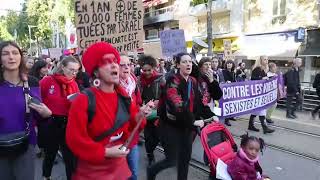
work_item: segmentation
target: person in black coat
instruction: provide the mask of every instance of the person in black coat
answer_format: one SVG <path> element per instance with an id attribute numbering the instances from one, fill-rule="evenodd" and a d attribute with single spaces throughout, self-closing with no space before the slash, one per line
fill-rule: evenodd
<path id="1" fill-rule="evenodd" d="M 285 74 L 284 78 L 285 82 L 285 86 L 287 87 L 287 103 L 286 101 L 287 108 L 287 112 L 286 117 L 292 119 L 298 118 L 297 117 L 295 114 L 295 112 L 302 101 L 301 94 L 301 89 L 300 80 L 299 69 L 302 64 L 302 59 L 300 58 L 295 58 L 293 61 L 293 65 L 291 69 Z M 297 103 L 293 104 L 293 101 L 294 97 L 296 99 L 295 102 Z"/>
<path id="2" fill-rule="evenodd" d="M 197 119 L 203 118 L 204 119 L 210 118 L 214 116 L 215 115 L 210 109 L 209 105 L 208 105 L 211 101 L 212 100 L 219 100 L 222 96 L 223 94 L 218 82 L 217 79 L 214 78 L 213 71 L 211 68 L 211 59 L 207 57 L 203 57 L 200 61 L 198 65 L 199 65 L 200 74 L 198 78 L 198 84 L 200 92 L 200 98 L 199 98 L 201 102 L 199 108 L 199 114 L 197 115 Z"/>
<path id="3" fill-rule="evenodd" d="M 236 73 L 236 81 L 238 82 L 245 81 L 247 78 L 246 73 L 245 64 L 246 63 L 243 62 L 239 63 Z"/>
<path id="4" fill-rule="evenodd" d="M 320 73 L 319 73 L 317 74 L 316 74 L 313 84 L 313 88 L 316 88 L 316 92 L 320 99 Z M 312 112 L 312 118 L 314 119 L 316 118 L 316 114 L 319 110 L 320 109 L 320 105 L 318 105 Z M 320 118 L 320 113 L 319 116 Z"/>
<path id="5" fill-rule="evenodd" d="M 225 69 L 223 70 L 223 74 L 224 80 L 227 84 L 228 83 L 236 82 L 236 76 L 234 70 L 235 72 L 235 63 L 231 60 L 229 60 L 225 62 Z M 226 118 L 225 121 L 225 125 L 230 126 L 231 126 L 230 120 L 236 120 L 232 117 L 230 118 Z"/>
<path id="6" fill-rule="evenodd" d="M 236 82 L 235 69 L 235 64 L 232 60 L 228 60 L 227 62 L 226 60 L 224 71 L 223 69 L 223 74 L 225 82 L 228 83 Z"/>
<path id="7" fill-rule="evenodd" d="M 164 88 L 165 92 L 163 98 L 159 104 L 160 119 L 161 143 L 165 152 L 165 159 L 157 162 L 147 168 L 147 180 L 155 180 L 158 173 L 163 170 L 175 166 L 177 167 L 177 180 L 186 180 L 188 176 L 189 161 L 191 160 L 194 126 L 203 127 L 204 125 L 203 120 L 195 120 L 195 114 L 197 114 L 199 92 L 196 79 L 190 76 L 192 69 L 192 63 L 191 56 L 186 53 L 179 53 L 176 58 L 177 69 L 179 69 L 178 73 L 168 77 Z"/>

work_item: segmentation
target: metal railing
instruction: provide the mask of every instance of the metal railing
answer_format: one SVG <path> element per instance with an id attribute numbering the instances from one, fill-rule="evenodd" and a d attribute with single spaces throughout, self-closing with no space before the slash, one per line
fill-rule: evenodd
<path id="1" fill-rule="evenodd" d="M 320 105 L 320 101 L 317 95 L 316 96 L 316 92 L 315 88 L 312 87 L 312 83 L 310 82 L 301 82 L 301 86 L 302 92 L 301 91 L 302 99 L 301 110 L 305 110 L 308 111 L 313 110 L 319 103 Z M 286 107 L 286 99 L 284 98 L 280 100 L 279 99 L 278 104 L 282 107 Z"/>
<path id="2" fill-rule="evenodd" d="M 159 9 L 153 10 L 149 12 L 146 12 L 144 15 L 145 18 L 150 17 L 156 16 L 167 13 L 168 12 L 173 12 L 174 10 L 174 6 L 169 6 Z"/>

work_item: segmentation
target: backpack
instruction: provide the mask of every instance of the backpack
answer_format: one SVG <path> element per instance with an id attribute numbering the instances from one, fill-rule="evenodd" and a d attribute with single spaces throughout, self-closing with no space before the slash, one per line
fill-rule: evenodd
<path id="1" fill-rule="evenodd" d="M 97 142 L 101 141 L 106 137 L 112 134 L 128 121 L 130 117 L 129 106 L 130 108 L 131 99 L 127 97 L 121 96 L 123 95 L 118 95 L 118 108 L 116 116 L 116 120 L 115 125 L 111 128 L 105 131 L 99 135 L 93 138 L 93 140 Z M 94 94 L 90 88 L 87 88 L 82 91 L 82 94 L 86 95 L 88 98 L 88 107 L 87 111 L 88 115 L 88 124 L 92 123 L 93 118 L 96 112 L 96 99 Z M 71 170 L 74 172 L 76 169 L 78 160 L 76 156 L 72 153 L 72 165 Z"/>
<path id="2" fill-rule="evenodd" d="M 130 117 L 129 109 L 131 101 L 131 99 L 120 95 L 118 95 L 118 108 L 116 116 L 116 121 L 114 126 L 110 129 L 104 132 L 100 135 L 94 138 L 95 141 L 100 141 L 104 139 L 106 137 L 110 135 L 120 128 L 120 127 L 128 121 Z M 88 97 L 88 107 L 87 111 L 88 115 L 88 124 L 92 123 L 93 117 L 95 116 L 96 108 L 96 99 L 94 94 L 91 89 L 87 88 L 88 89 L 85 89 L 81 92 L 84 94 Z"/>

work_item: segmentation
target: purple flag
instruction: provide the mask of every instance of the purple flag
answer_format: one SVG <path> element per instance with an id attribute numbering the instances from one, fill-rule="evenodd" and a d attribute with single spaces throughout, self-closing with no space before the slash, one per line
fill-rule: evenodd
<path id="1" fill-rule="evenodd" d="M 218 103 L 222 113 L 221 116 L 226 118 L 228 117 L 241 116 L 239 115 L 249 114 L 255 111 L 260 111 L 272 105 L 277 101 L 278 97 L 279 77 L 274 77 L 267 80 L 261 80 L 249 81 L 230 83 L 220 84 L 220 88 L 221 88 L 223 92 L 223 96 Z"/>

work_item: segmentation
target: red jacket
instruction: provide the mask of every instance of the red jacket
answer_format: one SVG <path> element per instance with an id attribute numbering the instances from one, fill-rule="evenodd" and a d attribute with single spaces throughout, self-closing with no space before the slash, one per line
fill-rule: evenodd
<path id="1" fill-rule="evenodd" d="M 88 106 L 88 99 L 86 95 L 80 94 L 73 102 L 69 114 L 66 132 L 66 141 L 70 149 L 78 158 L 78 166 L 73 179 L 94 179 L 96 180 L 101 179 L 120 180 L 128 178 L 130 174 L 125 157 L 117 158 L 109 158 L 105 157 L 105 148 L 119 144 L 123 144 L 130 134 L 130 130 L 136 125 L 135 117 L 138 111 L 138 109 L 135 103 L 131 103 L 130 108 L 130 120 L 115 132 L 101 141 L 97 142 L 92 139 L 103 132 L 113 127 L 115 122 L 118 100 L 117 93 L 124 95 L 127 93 L 121 88 L 117 88 L 117 92 L 113 93 L 106 93 L 95 88 L 91 88 L 96 98 L 96 111 L 91 123 L 88 125 L 88 116 L 87 112 Z M 110 137 L 123 133 L 122 137 L 118 140 L 110 143 Z"/>
<path id="2" fill-rule="evenodd" d="M 115 136 L 119 133 L 123 132 L 121 139 L 117 141 L 116 140 L 117 144 L 123 144 L 130 134 L 130 130 L 136 125 L 135 116 L 137 114 L 138 110 L 137 106 L 133 103 L 131 103 L 130 108 L 130 120 L 110 136 L 106 138 L 102 141 L 97 142 L 92 139 L 99 135 L 103 132 L 113 127 L 115 121 L 117 109 L 118 100 L 117 93 L 106 93 L 102 91 L 92 87 L 91 89 L 95 95 L 96 99 L 96 111 L 91 123 L 88 125 L 88 116 L 87 112 L 88 106 L 88 99 L 86 95 L 80 94 L 73 102 L 70 109 L 69 114 L 66 135 L 66 139 L 67 143 L 72 151 L 81 159 L 94 163 L 101 163 L 106 160 L 105 155 L 105 147 L 109 145 L 109 141 L 111 136 Z M 121 87 L 121 93 L 125 94 L 124 90 Z"/>
<path id="3" fill-rule="evenodd" d="M 62 95 L 62 91 L 61 86 L 52 76 L 48 76 L 44 78 L 40 81 L 40 83 L 41 95 L 43 103 L 47 105 L 50 110 L 51 110 L 53 115 L 66 116 L 67 116 L 71 105 L 71 103 L 67 98 Z M 72 82 L 71 86 L 72 86 L 77 90 L 73 93 L 79 92 L 79 90 L 76 81 Z"/>

